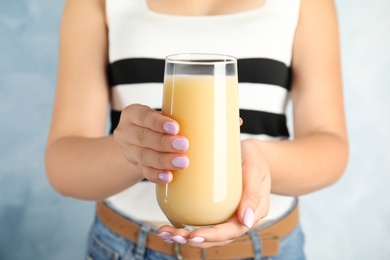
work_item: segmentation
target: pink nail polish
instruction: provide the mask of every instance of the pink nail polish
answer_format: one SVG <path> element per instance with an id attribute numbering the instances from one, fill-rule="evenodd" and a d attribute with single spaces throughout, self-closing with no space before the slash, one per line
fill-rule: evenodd
<path id="1" fill-rule="evenodd" d="M 172 174 L 171 174 L 167 172 L 162 172 L 158 174 L 158 179 L 163 182 L 168 183 L 172 181 Z"/>
<path id="2" fill-rule="evenodd" d="M 168 238 L 168 239 L 163 240 L 167 243 L 171 243 L 169 244 L 175 243 L 175 241 L 171 239 Z"/>
<path id="3" fill-rule="evenodd" d="M 205 241 L 206 240 L 202 237 L 195 237 L 188 240 L 188 241 L 196 243 L 201 243 Z"/>
<path id="4" fill-rule="evenodd" d="M 173 236 L 172 239 L 173 240 L 178 243 L 183 244 L 185 244 L 187 241 L 188 240 L 183 237 L 179 235 L 175 235 L 177 236 Z"/>
<path id="5" fill-rule="evenodd" d="M 163 232 L 159 233 L 156 235 L 165 240 L 167 239 L 170 239 L 171 238 L 171 234 L 168 232 Z"/>
<path id="6" fill-rule="evenodd" d="M 178 156 L 180 157 L 176 157 L 172 159 L 172 165 L 178 168 L 184 168 L 188 167 L 189 163 L 189 159 L 187 157 L 183 156 Z"/>
<path id="7" fill-rule="evenodd" d="M 173 134 L 173 135 L 178 133 L 178 127 L 175 123 L 171 122 L 166 122 L 165 124 L 164 122 L 163 128 L 165 132 L 169 134 Z"/>
<path id="8" fill-rule="evenodd" d="M 175 138 L 172 142 L 172 147 L 176 149 L 177 150 L 179 150 L 184 151 L 188 149 L 189 145 L 189 143 L 187 139 L 185 138 Z"/>
<path id="9" fill-rule="evenodd" d="M 254 214 L 252 209 L 248 208 L 247 208 L 244 213 L 243 221 L 244 225 L 248 227 L 249 228 L 251 228 L 253 226 L 254 218 Z"/>

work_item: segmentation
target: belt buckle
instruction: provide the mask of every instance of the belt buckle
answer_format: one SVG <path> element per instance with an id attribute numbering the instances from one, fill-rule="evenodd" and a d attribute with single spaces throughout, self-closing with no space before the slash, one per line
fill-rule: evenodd
<path id="1" fill-rule="evenodd" d="M 185 260 L 185 259 L 181 254 L 180 245 L 179 243 L 175 243 L 174 247 L 174 251 L 176 256 L 178 260 Z M 201 251 L 201 260 L 206 260 L 206 250 L 204 249 L 200 249 Z"/>

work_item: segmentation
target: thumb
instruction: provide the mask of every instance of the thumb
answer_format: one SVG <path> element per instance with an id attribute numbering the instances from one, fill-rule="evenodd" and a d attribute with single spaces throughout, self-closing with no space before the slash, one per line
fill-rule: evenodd
<path id="1" fill-rule="evenodd" d="M 269 174 L 262 174 L 258 172 L 247 172 L 243 174 L 243 193 L 241 202 L 238 211 L 238 216 L 242 224 L 246 226 L 247 228 L 251 228 L 255 223 L 268 214 L 269 208 L 269 204 L 271 183 Z"/>

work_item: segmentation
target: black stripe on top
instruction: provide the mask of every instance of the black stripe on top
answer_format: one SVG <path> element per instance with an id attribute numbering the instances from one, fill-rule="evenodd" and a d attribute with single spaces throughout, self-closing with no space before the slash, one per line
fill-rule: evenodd
<path id="1" fill-rule="evenodd" d="M 238 59 L 238 81 L 246 83 L 259 83 L 275 85 L 282 87 L 290 91 L 290 84 L 291 72 L 290 68 L 283 63 L 275 60 L 270 59 L 256 58 L 250 59 Z"/>
<path id="2" fill-rule="evenodd" d="M 125 59 L 116 61 L 110 64 L 108 70 L 110 86 L 114 86 L 123 84 L 146 83 L 152 83 L 163 82 L 165 61 L 160 59 L 140 58 L 134 58 L 130 59 Z M 238 59 L 238 81 L 248 83 L 259 83 L 275 85 L 282 87 L 288 90 L 290 89 L 290 68 L 283 63 L 272 59 L 256 58 L 249 59 Z"/>
<path id="3" fill-rule="evenodd" d="M 289 137 L 289 132 L 287 126 L 287 117 L 283 114 L 278 114 L 260 111 L 240 109 L 240 116 L 243 121 L 241 128 L 241 133 L 255 134 L 257 135 L 262 134 L 274 137 Z"/>
<path id="4" fill-rule="evenodd" d="M 289 132 L 287 127 L 287 123 L 286 116 L 281 114 L 277 114 L 265 112 L 248 110 L 240 109 L 240 116 L 243 120 L 243 124 L 241 127 L 241 133 L 254 134 L 258 135 L 262 134 L 274 137 L 289 137 Z M 110 133 L 113 133 L 118 124 L 120 119 L 121 111 L 111 110 L 111 126 Z M 159 111 L 161 109 L 155 109 Z"/>
<path id="5" fill-rule="evenodd" d="M 125 59 L 116 61 L 110 64 L 108 70 L 109 80 L 110 86 L 125 84 L 144 83 L 163 83 L 164 73 L 165 61 L 160 59 L 140 58 L 133 58 L 131 59 Z"/>

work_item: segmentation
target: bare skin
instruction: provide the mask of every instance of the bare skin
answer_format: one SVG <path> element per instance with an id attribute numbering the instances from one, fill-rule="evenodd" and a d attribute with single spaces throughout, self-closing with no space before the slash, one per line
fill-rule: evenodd
<path id="1" fill-rule="evenodd" d="M 58 80 L 53 117 L 46 152 L 46 166 L 48 178 L 55 189 L 64 195 L 86 200 L 102 200 L 132 186 L 144 178 L 156 183 L 162 183 L 157 176 L 162 172 L 174 178 L 171 171 L 177 169 L 172 163 L 174 157 L 185 157 L 185 151 L 176 150 L 172 145 L 174 138 L 186 138 L 177 135 L 179 124 L 146 106 L 136 104 L 126 107 L 122 113 L 119 125 L 113 135 L 105 136 L 109 96 L 106 76 L 107 56 L 107 30 L 103 0 L 67 0 L 61 31 Z M 293 73 L 292 94 L 294 121 L 294 140 L 269 142 L 252 139 L 242 141 L 244 194 L 236 215 L 227 222 L 208 229 L 198 229 L 192 232 L 167 225 L 160 227 L 159 234 L 168 241 L 173 239 L 185 241 L 190 246 L 204 248 L 226 244 L 240 236 L 268 213 L 270 193 L 297 196 L 309 193 L 331 185 L 342 176 L 348 159 L 348 141 L 344 116 L 336 10 L 332 0 L 302 0 L 300 17 L 294 43 L 292 69 Z M 158 12 L 185 15 L 211 15 L 238 12 L 260 7 L 264 2 L 254 0 L 250 1 L 230 0 L 227 6 L 223 0 L 186 1 L 188 5 L 176 0 L 148 0 L 149 9 Z M 245 210 L 253 212 L 253 221 L 244 220 Z M 168 122 L 175 125 L 176 129 L 166 127 Z"/>

